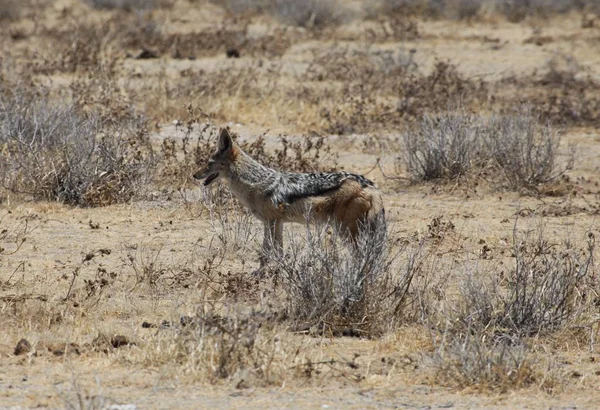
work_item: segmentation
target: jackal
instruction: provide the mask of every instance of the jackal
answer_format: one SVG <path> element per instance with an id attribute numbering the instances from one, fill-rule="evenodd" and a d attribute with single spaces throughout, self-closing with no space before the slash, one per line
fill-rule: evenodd
<path id="1" fill-rule="evenodd" d="M 347 240 L 356 245 L 361 233 L 386 232 L 385 213 L 381 194 L 373 182 L 363 176 L 346 172 L 316 173 L 292 173 L 282 172 L 263 166 L 248 155 L 234 142 L 228 130 L 224 128 L 220 131 L 216 153 L 210 158 L 206 167 L 195 173 L 194 178 L 198 180 L 204 179 L 204 187 L 218 180 L 224 180 L 236 198 L 256 217 L 264 223 L 263 255 L 268 256 L 272 251 L 281 252 L 283 248 L 283 224 L 287 222 L 306 223 L 311 222 L 332 224 Z M 261 269 L 266 261 L 261 257 Z"/>

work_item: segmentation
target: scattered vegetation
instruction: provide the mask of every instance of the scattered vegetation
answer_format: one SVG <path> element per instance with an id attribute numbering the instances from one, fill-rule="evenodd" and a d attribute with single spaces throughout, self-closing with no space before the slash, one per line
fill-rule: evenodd
<path id="1" fill-rule="evenodd" d="M 453 307 L 446 312 L 446 319 L 439 331 L 438 347 L 434 359 L 439 372 L 437 376 L 447 384 L 504 390 L 525 387 L 544 378 L 536 372 L 527 345 L 531 338 L 552 334 L 565 326 L 571 326 L 587 319 L 594 310 L 593 301 L 597 296 L 598 283 L 592 272 L 595 244 L 594 235 L 589 232 L 585 249 L 577 249 L 569 242 L 551 243 L 546 238 L 540 227 L 533 238 L 528 235 L 521 237 L 514 233 L 512 255 L 514 261 L 509 268 L 498 273 L 496 264 L 491 271 L 485 271 L 478 263 L 465 264 L 459 295 L 452 303 Z"/>
<path id="2" fill-rule="evenodd" d="M 433 360 L 438 368 L 434 379 L 439 383 L 454 386 L 460 388 L 474 388 L 481 391 L 490 390 L 497 390 L 503 392 L 527 387 L 536 382 L 539 377 L 528 355 L 526 346 L 497 339 L 490 342 L 487 336 L 479 333 L 467 333 L 438 347 Z"/>
<path id="3" fill-rule="evenodd" d="M 409 306 L 414 307 L 411 284 L 416 275 L 420 275 L 425 255 L 421 245 L 414 250 L 406 247 L 392 250 L 388 249 L 385 229 L 377 229 L 372 236 L 362 235 L 355 250 L 350 248 L 329 237 L 327 226 L 313 227 L 306 225 L 304 235 L 293 234 L 285 241 L 288 245 L 285 255 L 274 257 L 273 263 L 286 296 L 287 304 L 287 317 L 293 322 L 296 329 L 319 333 L 355 336 L 370 336 L 379 335 L 401 323 L 410 315 L 404 310 Z"/>
<path id="4" fill-rule="evenodd" d="M 114 9 L 116 8 L 128 11 L 133 11 L 150 10 L 154 8 L 158 2 L 155 0 L 84 0 L 97 9 Z"/>
<path id="5" fill-rule="evenodd" d="M 549 126 L 541 126 L 539 121 L 527 106 L 505 115 L 494 115 L 489 118 L 475 116 L 462 112 L 445 114 L 434 118 L 426 116 L 421 122 L 417 131 L 405 133 L 403 137 L 404 147 L 404 162 L 410 173 L 418 180 L 455 179 L 475 170 L 490 169 L 490 173 L 502 175 L 497 182 L 502 186 L 517 190 L 521 188 L 537 189 L 538 185 L 555 180 L 572 167 L 575 154 L 571 151 L 564 165 L 558 165 L 560 135 Z"/>
<path id="6" fill-rule="evenodd" d="M 415 178 L 422 180 L 442 179 L 446 178 L 453 179 L 464 175 L 471 170 L 472 164 L 481 159 L 477 157 L 481 150 L 481 143 L 475 117 L 466 114 L 455 113 L 433 118 L 426 115 L 421 122 L 418 131 L 414 133 L 407 133 L 403 134 L 404 150 L 404 159 L 407 168 Z"/>
<path id="7" fill-rule="evenodd" d="M 582 309 L 589 307 L 588 303 L 594 295 L 596 284 L 591 272 L 595 243 L 593 234 L 589 234 L 587 246 L 584 250 L 578 250 L 569 242 L 558 244 L 550 242 L 545 237 L 541 227 L 533 241 L 529 238 L 521 239 L 515 236 L 513 247 L 514 266 L 510 267 L 503 278 L 493 277 L 490 283 L 481 282 L 482 278 L 488 276 L 476 271 L 469 271 L 461 289 L 463 304 L 460 316 L 465 329 L 494 331 L 499 330 L 506 334 L 519 337 L 532 336 L 555 331 L 581 313 Z"/>
<path id="8" fill-rule="evenodd" d="M 0 178 L 4 187 L 12 191 L 27 194 L 37 199 L 54 200 L 75 205 L 105 205 L 129 200 L 140 192 L 146 181 L 150 180 L 151 157 L 147 153 L 148 141 L 143 121 L 139 120 L 123 123 L 112 123 L 92 113 L 86 114 L 80 113 L 72 103 L 54 103 L 44 96 L 35 96 L 18 90 L 14 94 L 4 95 L 0 103 L 0 146 L 7 160 L 0 165 Z"/>
<path id="9" fill-rule="evenodd" d="M 520 22 L 526 18 L 539 16 L 544 18 L 553 15 L 566 13 L 575 10 L 598 11 L 598 4 L 593 0 L 576 1 L 562 0 L 545 1 L 541 0 L 378 0 L 376 8 L 378 13 L 393 13 L 425 17 L 435 19 L 469 19 L 492 14 L 499 14 L 511 22 Z"/>
<path id="10" fill-rule="evenodd" d="M 349 10 L 340 0 L 305 0 L 301 1 L 287 0 L 227 0 L 223 2 L 211 0 L 215 3 L 224 7 L 228 11 L 235 14 L 254 13 L 260 13 L 265 12 L 272 16 L 283 23 L 295 26 L 313 28 L 321 28 L 338 24 L 349 18 Z"/>

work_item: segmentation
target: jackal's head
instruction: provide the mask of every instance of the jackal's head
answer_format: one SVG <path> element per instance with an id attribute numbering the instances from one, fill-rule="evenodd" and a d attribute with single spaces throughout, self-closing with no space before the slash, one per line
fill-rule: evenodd
<path id="1" fill-rule="evenodd" d="M 217 151 L 212 156 L 205 167 L 198 171 L 193 175 L 195 179 L 200 180 L 204 179 L 204 186 L 207 186 L 219 178 L 225 176 L 229 168 L 235 159 L 235 149 L 232 137 L 227 129 L 222 128 L 220 132 L 218 140 Z"/>

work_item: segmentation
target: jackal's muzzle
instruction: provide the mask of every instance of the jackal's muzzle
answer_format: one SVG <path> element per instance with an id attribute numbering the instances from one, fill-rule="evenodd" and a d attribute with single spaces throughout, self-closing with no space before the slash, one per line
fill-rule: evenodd
<path id="1" fill-rule="evenodd" d="M 203 186 L 207 186 L 211 183 L 219 176 L 219 172 L 212 172 L 207 168 L 205 168 L 195 173 L 193 176 L 195 179 L 200 180 L 204 179 Z"/>

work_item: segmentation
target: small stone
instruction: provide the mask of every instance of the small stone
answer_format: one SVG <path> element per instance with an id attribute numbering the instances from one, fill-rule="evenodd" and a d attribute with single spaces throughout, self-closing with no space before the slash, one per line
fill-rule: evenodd
<path id="1" fill-rule="evenodd" d="M 18 342 L 15 348 L 14 353 L 16 356 L 21 355 L 29 353 L 32 349 L 31 345 L 28 340 L 27 340 L 23 338 L 18 341 Z"/>
<path id="2" fill-rule="evenodd" d="M 116 335 L 111 338 L 110 342 L 113 348 L 119 348 L 123 346 L 135 345 L 125 336 L 121 335 Z"/>

